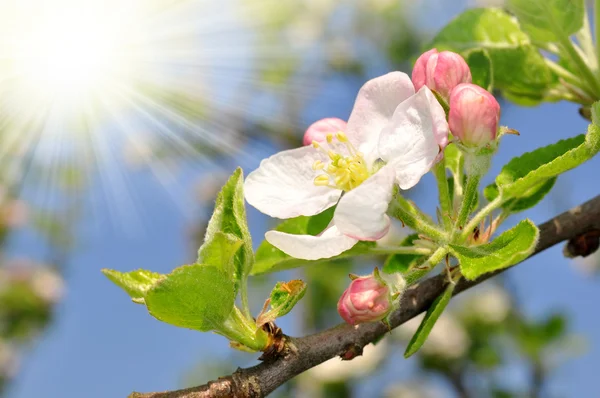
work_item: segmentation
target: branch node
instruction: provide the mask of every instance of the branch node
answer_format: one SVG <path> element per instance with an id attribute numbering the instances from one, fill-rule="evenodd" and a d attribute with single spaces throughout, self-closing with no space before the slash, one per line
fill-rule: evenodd
<path id="1" fill-rule="evenodd" d="M 344 348 L 344 351 L 340 356 L 343 361 L 348 361 L 353 359 L 358 356 L 362 356 L 363 352 L 363 347 L 355 343 L 352 343 Z"/>

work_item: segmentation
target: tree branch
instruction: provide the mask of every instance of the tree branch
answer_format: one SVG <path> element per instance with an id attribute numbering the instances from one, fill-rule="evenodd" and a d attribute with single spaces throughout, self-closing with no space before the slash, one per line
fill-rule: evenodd
<path id="1" fill-rule="evenodd" d="M 267 358 L 264 362 L 252 367 L 238 370 L 231 375 L 204 385 L 176 391 L 145 393 L 132 393 L 129 398 L 255 398 L 264 397 L 295 376 L 336 356 L 349 360 L 361 354 L 364 346 L 390 332 L 382 322 L 364 324 L 354 327 L 345 324 L 302 338 L 286 337 L 286 348 L 281 357 L 273 359 Z M 600 230 L 600 195 L 591 200 L 564 213 L 540 225 L 540 239 L 532 256 L 566 240 L 573 240 L 588 232 Z M 390 322 L 393 329 L 428 309 L 434 300 L 443 292 L 446 279 L 444 275 L 438 275 L 411 287 L 404 293 L 400 308 L 392 314 Z M 475 281 L 461 280 L 455 289 L 454 294 L 460 293 L 505 270 L 487 274 Z"/>

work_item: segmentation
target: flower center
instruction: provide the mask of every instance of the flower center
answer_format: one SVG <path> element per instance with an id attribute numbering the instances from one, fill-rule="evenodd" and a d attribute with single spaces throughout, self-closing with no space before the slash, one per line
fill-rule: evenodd
<path id="1" fill-rule="evenodd" d="M 345 191 L 349 191 L 357 187 L 369 177 L 369 172 L 362 154 L 350 143 L 346 135 L 339 130 L 335 135 L 331 133 L 327 134 L 326 138 L 327 144 L 326 146 L 316 141 L 312 142 L 313 147 L 324 152 L 328 156 L 330 160 L 327 164 L 319 160 L 313 163 L 313 170 L 322 170 L 323 174 L 318 175 L 314 180 L 314 184 L 318 186 L 326 186 Z M 347 155 L 341 154 L 339 150 L 343 150 Z M 334 144 L 334 139 L 338 141 Z"/>

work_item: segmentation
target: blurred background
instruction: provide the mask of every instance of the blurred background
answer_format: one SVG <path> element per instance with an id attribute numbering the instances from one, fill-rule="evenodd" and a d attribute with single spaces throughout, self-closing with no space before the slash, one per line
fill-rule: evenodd
<path id="1" fill-rule="evenodd" d="M 358 89 L 368 79 L 396 69 L 410 73 L 411 63 L 437 31 L 467 7 L 502 5 L 502 1 L 381 0 L 0 0 L 0 396 L 7 398 L 54 397 L 125 397 L 132 391 L 158 391 L 198 384 L 257 362 L 256 355 L 232 351 L 223 337 L 173 327 L 154 319 L 99 273 L 104 266 L 124 271 L 141 267 L 163 273 L 194 260 L 218 189 L 237 165 L 251 172 L 262 158 L 280 150 L 300 145 L 304 129 L 316 119 L 332 116 L 347 119 Z M 406 361 L 401 354 L 419 321 L 411 321 L 365 351 L 364 356 L 345 363 L 336 358 L 298 377 L 275 392 L 277 397 L 594 397 L 600 393 L 596 377 L 600 361 L 600 337 L 598 255 L 581 260 L 565 260 L 557 246 L 454 300 L 419 354 Z M 368 273 L 381 259 L 345 261 L 252 279 L 251 305 L 258 311 L 275 281 L 302 278 L 308 282 L 308 293 L 299 306 L 278 322 L 286 334 L 300 336 L 341 322 L 334 305 L 348 282 L 347 273 Z M 558 102 L 525 109 L 503 102 L 502 124 L 521 131 L 521 136 L 505 137 L 486 183 L 515 155 L 584 132 L 588 124 L 578 114 L 576 105 Z M 559 178 L 552 193 L 524 215 L 539 223 L 598 194 L 598 157 Z M 409 195 L 433 215 L 437 195 L 433 178 L 427 175 Z M 274 222 L 249 207 L 249 221 L 256 246 Z M 407 233 L 397 226 L 397 238 Z"/>

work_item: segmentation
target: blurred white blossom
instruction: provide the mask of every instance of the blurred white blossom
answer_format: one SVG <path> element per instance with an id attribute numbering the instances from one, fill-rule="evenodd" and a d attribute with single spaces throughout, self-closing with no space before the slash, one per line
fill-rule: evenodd
<path id="1" fill-rule="evenodd" d="M 462 300 L 467 302 L 464 309 L 468 314 L 472 314 L 477 316 L 483 320 L 490 323 L 497 323 L 503 321 L 508 316 L 511 306 L 511 299 L 507 292 L 502 288 L 496 285 L 490 283 L 483 286 L 471 295 Z"/>
<path id="2" fill-rule="evenodd" d="M 19 365 L 18 360 L 18 355 L 16 351 L 13 346 L 1 340 L 0 341 L 0 378 L 12 378 L 17 373 Z"/>
<path id="3" fill-rule="evenodd" d="M 386 398 L 437 398 L 445 396 L 445 394 L 437 388 L 416 381 L 414 382 L 400 383 L 392 385 L 386 389 L 384 396 Z"/>
<path id="4" fill-rule="evenodd" d="M 304 373 L 301 377 L 301 383 L 315 384 L 315 382 L 328 383 L 341 381 L 353 378 L 358 378 L 370 374 L 380 363 L 388 353 L 388 345 L 386 341 L 382 340 L 376 345 L 370 344 L 364 347 L 363 354 L 349 361 L 343 361 L 338 357 L 333 358 L 315 367 Z"/>
<path id="5" fill-rule="evenodd" d="M 58 302 L 63 297 L 64 291 L 64 286 L 63 279 L 53 270 L 46 268 L 39 268 L 34 272 L 32 280 L 32 288 L 36 294 L 47 302 L 53 304 Z"/>

